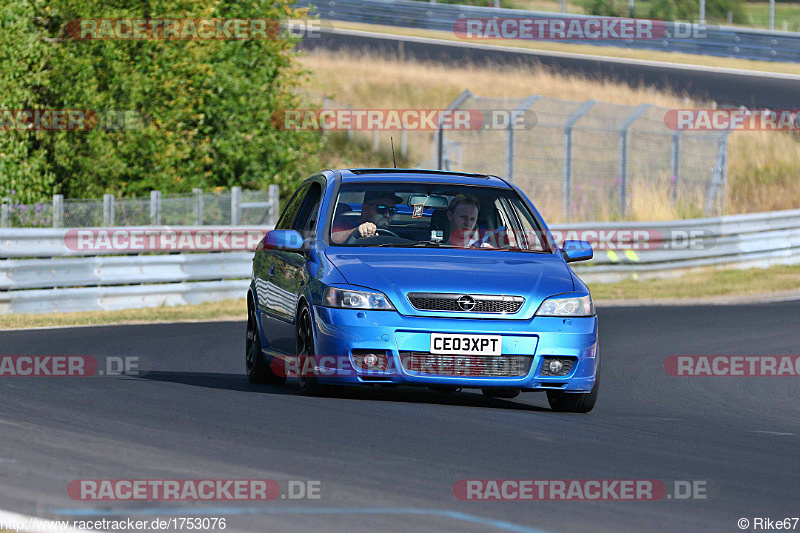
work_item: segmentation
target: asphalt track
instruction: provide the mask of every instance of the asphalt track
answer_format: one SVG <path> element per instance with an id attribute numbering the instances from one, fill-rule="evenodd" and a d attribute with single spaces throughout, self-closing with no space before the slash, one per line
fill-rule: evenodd
<path id="1" fill-rule="evenodd" d="M 800 103 L 800 76 L 704 67 L 696 67 L 660 62 L 610 58 L 580 54 L 568 54 L 471 43 L 419 38 L 336 29 L 323 28 L 312 38 L 305 38 L 299 47 L 306 49 L 349 50 L 364 51 L 424 61 L 432 61 L 461 66 L 467 63 L 498 65 L 540 65 L 559 73 L 580 75 L 586 77 L 623 82 L 635 87 L 641 85 L 663 89 L 705 100 L 712 100 L 722 105 L 745 106 L 762 109 L 796 109 Z M 537 94 L 536 86 L 531 86 L 531 94 Z"/>
<path id="2" fill-rule="evenodd" d="M 42 378 L 0 377 L 0 509 L 48 517 L 112 517 L 225 516 L 229 531 L 540 531 L 561 532 L 634 531 L 737 531 L 738 518 L 800 516 L 800 377 L 669 377 L 662 366 L 669 355 L 800 355 L 800 301 L 764 305 L 704 307 L 607 308 L 599 310 L 604 382 L 596 410 L 587 415 L 552 413 L 541 393 L 526 393 L 514 400 L 487 399 L 472 391 L 447 395 L 411 388 L 353 391 L 336 398 L 302 398 L 293 378 L 282 388 L 249 385 L 243 373 L 244 322 L 228 322 L 117 326 L 0 332 L 0 355 L 48 355 L 137 356 L 149 359 L 153 368 L 145 377 Z M 72 479 L 233 479 L 320 480 L 323 499 L 312 501 L 277 500 L 266 503 L 95 503 L 70 500 L 65 490 Z M 642 479 L 706 481 L 709 495 L 705 500 L 618 501 L 472 502 L 455 499 L 452 486 L 460 479 Z"/>

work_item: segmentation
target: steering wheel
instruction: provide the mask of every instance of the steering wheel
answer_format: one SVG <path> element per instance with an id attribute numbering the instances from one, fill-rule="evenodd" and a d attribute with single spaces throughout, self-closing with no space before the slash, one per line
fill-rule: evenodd
<path id="1" fill-rule="evenodd" d="M 488 233 L 482 238 L 474 243 L 472 246 L 475 247 L 475 246 L 479 247 L 483 244 L 487 242 L 492 236 L 497 235 L 506 230 L 506 226 L 501 226 L 492 231 Z"/>
<path id="2" fill-rule="evenodd" d="M 397 234 L 389 230 L 382 228 L 377 228 L 375 234 L 368 237 L 372 237 L 378 235 L 386 235 L 398 238 L 401 238 Z M 353 231 L 344 244 L 348 245 L 353 244 L 357 240 L 362 238 L 358 231 Z"/>

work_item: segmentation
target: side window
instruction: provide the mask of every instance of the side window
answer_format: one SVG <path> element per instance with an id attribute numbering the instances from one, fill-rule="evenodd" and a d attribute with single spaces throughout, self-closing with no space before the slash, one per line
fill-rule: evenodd
<path id="1" fill-rule="evenodd" d="M 285 208 L 281 217 L 277 224 L 275 229 L 294 229 L 296 220 L 304 199 L 310 185 L 305 185 L 295 192 L 295 193 Z"/>
<path id="2" fill-rule="evenodd" d="M 303 208 L 296 224 L 295 228 L 300 232 L 304 239 L 307 239 L 314 236 L 321 202 L 322 192 L 321 185 L 312 182 L 310 190 L 303 205 Z"/>

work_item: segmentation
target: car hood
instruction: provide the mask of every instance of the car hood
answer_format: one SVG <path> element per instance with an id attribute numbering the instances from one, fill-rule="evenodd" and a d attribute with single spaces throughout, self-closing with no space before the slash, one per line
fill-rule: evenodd
<path id="1" fill-rule="evenodd" d="M 525 297 L 525 302 L 518 312 L 504 318 L 525 319 L 531 318 L 543 300 L 552 295 L 572 291 L 574 286 L 570 270 L 558 256 L 545 254 L 475 250 L 378 248 L 328 248 L 326 256 L 350 284 L 378 290 L 387 295 L 402 315 L 442 316 L 446 313 L 419 311 L 411 305 L 405 294 L 412 292 L 507 295 Z M 453 316 L 468 317 L 473 313 L 455 312 Z M 487 318 L 487 314 L 473 316 Z"/>

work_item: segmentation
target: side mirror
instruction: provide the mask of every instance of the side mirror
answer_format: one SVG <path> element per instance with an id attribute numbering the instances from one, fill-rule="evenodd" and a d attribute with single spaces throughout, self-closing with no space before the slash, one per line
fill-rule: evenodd
<path id="1" fill-rule="evenodd" d="M 299 232 L 292 230 L 271 230 L 265 236 L 263 242 L 263 248 L 266 250 L 274 250 L 294 252 L 301 252 L 303 247 L 304 240 Z"/>
<path id="2" fill-rule="evenodd" d="M 561 251 L 562 255 L 567 263 L 579 261 L 583 261 L 592 259 L 593 255 L 592 245 L 587 241 L 575 240 L 565 240 Z"/>

